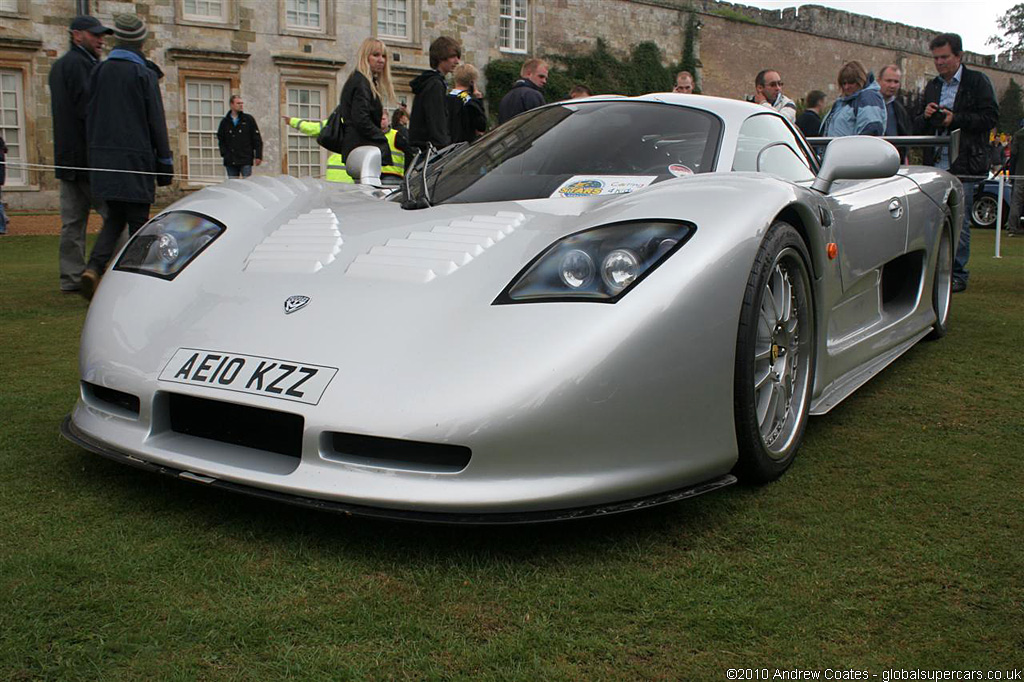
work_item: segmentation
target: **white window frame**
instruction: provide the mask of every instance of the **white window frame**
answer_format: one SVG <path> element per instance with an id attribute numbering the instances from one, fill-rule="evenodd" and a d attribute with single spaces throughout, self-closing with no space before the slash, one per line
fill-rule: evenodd
<path id="1" fill-rule="evenodd" d="M 412 5 L 411 0 L 376 0 L 375 7 L 376 11 L 375 16 L 377 37 L 401 41 L 408 41 L 412 39 L 411 22 L 411 15 Z M 388 21 L 393 15 L 395 27 L 399 25 L 399 16 L 403 17 L 401 24 L 403 32 L 391 31 L 387 30 L 392 22 Z M 382 24 L 381 19 L 382 13 L 384 17 L 384 30 L 381 29 Z"/>
<path id="2" fill-rule="evenodd" d="M 226 79 L 203 79 L 186 77 L 185 82 L 185 109 L 186 147 L 188 154 L 188 183 L 194 185 L 205 185 L 218 183 L 224 179 L 225 173 L 216 134 L 221 120 L 228 111 L 231 92 L 231 81 Z M 214 88 L 223 88 L 223 98 L 215 96 L 213 92 Z M 203 87 L 210 87 L 209 96 L 203 97 Z M 196 96 L 191 95 L 194 86 L 196 90 Z M 209 105 L 204 112 L 204 103 Z"/>
<path id="3" fill-rule="evenodd" d="M 499 34 L 498 39 L 500 51 L 512 53 L 523 54 L 528 52 L 529 37 L 528 33 L 529 21 L 529 9 L 528 0 L 499 0 Z"/>
<path id="4" fill-rule="evenodd" d="M 326 32 L 328 0 L 284 0 L 284 7 L 283 14 L 285 27 L 290 31 L 297 31 L 322 33 Z M 308 10 L 313 3 L 319 7 L 316 13 L 319 22 L 314 26 L 309 24 L 309 18 L 313 14 Z M 297 18 L 301 15 L 306 17 L 305 23 L 300 23 Z M 296 21 L 291 21 L 290 14 L 295 14 Z"/>
<path id="5" fill-rule="evenodd" d="M 0 134 L 4 139 L 9 151 L 4 160 L 10 164 L 22 164 L 27 162 L 26 135 L 25 125 L 23 73 L 20 69 L 0 69 Z M 7 165 L 5 186 L 16 187 L 28 187 L 28 169 Z M 9 122 L 13 111 L 13 124 Z M 5 85 L 13 82 L 13 88 Z"/>
<path id="6" fill-rule="evenodd" d="M 182 18 L 188 21 L 219 23 L 228 23 L 230 12 L 229 4 L 231 0 L 181 0 L 181 14 Z M 189 12 L 188 7 L 189 3 L 194 4 L 197 10 L 205 5 L 207 9 L 214 4 L 219 5 L 220 9 L 218 14 L 195 12 Z"/>
<path id="7" fill-rule="evenodd" d="M 317 143 L 315 137 L 310 137 L 287 125 L 283 156 L 285 163 L 284 173 L 297 177 L 310 177 L 321 178 L 325 176 L 327 156 Z M 284 85 L 285 93 L 284 102 L 286 115 L 290 118 L 299 118 L 309 121 L 324 121 L 333 110 L 329 98 L 329 90 L 327 86 L 305 82 L 290 82 L 286 81 Z M 313 103 L 311 95 L 305 103 L 301 101 L 301 91 L 305 91 L 310 94 L 317 93 L 319 102 Z M 313 161 L 313 154 L 317 154 L 318 162 Z M 293 99 L 293 93 L 299 95 L 299 99 Z"/>
<path id="8" fill-rule="evenodd" d="M 0 0 L 0 14 L 12 16 L 24 15 L 26 12 L 25 2 L 22 0 Z"/>

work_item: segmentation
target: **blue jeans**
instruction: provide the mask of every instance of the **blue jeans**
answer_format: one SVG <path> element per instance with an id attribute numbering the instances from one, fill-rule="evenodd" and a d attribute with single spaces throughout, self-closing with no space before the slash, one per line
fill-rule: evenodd
<path id="1" fill-rule="evenodd" d="M 971 181 L 963 180 L 964 192 L 964 206 L 965 210 L 962 228 L 954 260 L 952 272 L 952 279 L 968 283 L 969 272 L 966 267 L 970 256 L 970 230 L 972 209 L 977 181 Z"/>
<path id="2" fill-rule="evenodd" d="M 0 234 L 6 234 L 7 230 L 8 219 L 5 213 L 4 208 L 2 201 L 2 194 L 0 194 Z"/>
<path id="3" fill-rule="evenodd" d="M 228 178 L 250 177 L 252 171 L 252 165 L 231 165 L 225 164 L 225 168 Z"/>

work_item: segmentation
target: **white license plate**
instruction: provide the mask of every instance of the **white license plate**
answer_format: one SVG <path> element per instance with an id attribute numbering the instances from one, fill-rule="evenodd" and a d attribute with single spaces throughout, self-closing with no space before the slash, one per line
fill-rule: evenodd
<path id="1" fill-rule="evenodd" d="M 191 348 L 179 348 L 158 377 L 160 381 L 212 388 L 295 401 L 314 405 L 318 403 L 331 380 L 337 372 L 336 368 L 271 358 Z"/>

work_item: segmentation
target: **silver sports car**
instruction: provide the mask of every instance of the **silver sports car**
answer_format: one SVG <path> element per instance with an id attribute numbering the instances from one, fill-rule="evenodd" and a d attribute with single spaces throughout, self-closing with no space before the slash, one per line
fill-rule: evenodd
<path id="1" fill-rule="evenodd" d="M 943 336 L 949 315 L 952 256 L 962 218 L 962 187 L 954 177 L 932 168 L 900 166 L 896 148 L 881 139 L 854 137 L 832 140 L 819 164 L 807 143 L 785 119 L 769 109 L 744 102 L 689 95 L 655 94 L 636 98 L 601 97 L 563 102 L 527 112 L 468 146 L 453 146 L 420 160 L 402 188 L 376 188 L 374 151 L 364 148 L 351 153 L 348 166 L 365 184 L 342 186 L 288 177 L 235 180 L 194 193 L 156 216 L 130 240 L 102 281 L 81 334 L 81 397 L 62 429 L 67 438 L 102 456 L 210 485 L 327 509 L 389 517 L 468 523 L 522 522 L 612 513 L 685 498 L 737 481 L 770 482 L 792 465 L 809 415 L 824 414 L 922 338 Z"/>

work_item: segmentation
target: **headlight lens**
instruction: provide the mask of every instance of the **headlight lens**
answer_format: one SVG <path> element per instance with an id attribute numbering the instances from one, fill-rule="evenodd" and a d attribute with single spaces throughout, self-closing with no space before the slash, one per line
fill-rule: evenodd
<path id="1" fill-rule="evenodd" d="M 224 225 L 210 218 L 188 211 L 174 211 L 160 215 L 146 223 L 132 238 L 115 265 L 115 270 L 135 272 L 171 280 L 178 274 L 226 229 Z"/>
<path id="2" fill-rule="evenodd" d="M 622 223 L 595 228 L 566 237 L 551 245 L 520 273 L 496 300 L 496 304 L 525 302 L 582 300 L 614 303 L 640 281 L 686 241 L 696 229 L 692 223 L 663 221 L 643 221 Z"/>
<path id="3" fill-rule="evenodd" d="M 594 280 L 595 268 L 592 258 L 584 251 L 577 249 L 572 249 L 562 259 L 562 266 L 559 273 L 561 280 L 571 289 L 576 290 L 587 286 Z"/>

